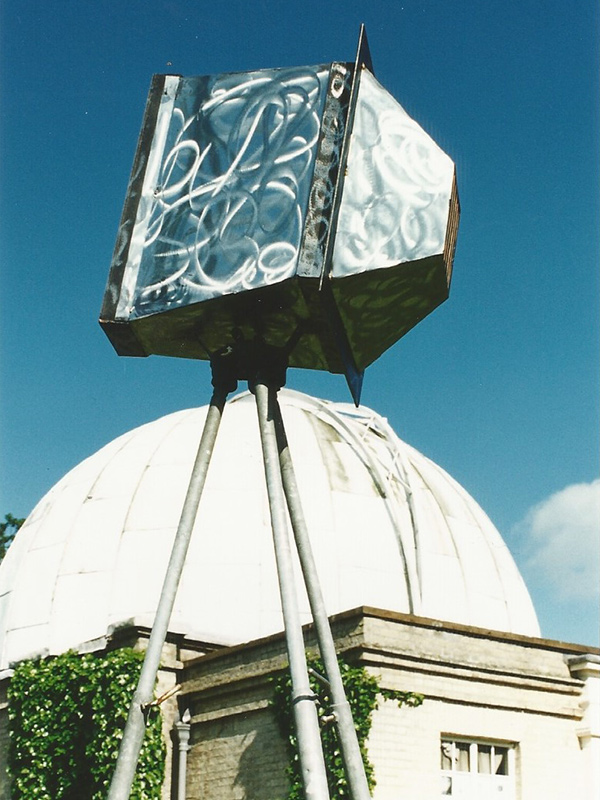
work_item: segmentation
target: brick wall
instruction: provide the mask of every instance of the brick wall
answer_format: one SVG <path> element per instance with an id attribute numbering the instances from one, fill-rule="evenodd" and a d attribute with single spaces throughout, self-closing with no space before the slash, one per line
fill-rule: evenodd
<path id="1" fill-rule="evenodd" d="M 373 800 L 430 800 L 441 795 L 440 739 L 442 735 L 515 745 L 515 797 L 519 800 L 562 800 L 566 795 L 591 800 L 593 796 L 585 784 L 578 733 L 582 718 L 582 682 L 572 677 L 564 656 L 584 652 L 585 648 L 451 625 L 365 609 L 333 618 L 337 648 L 378 675 L 384 687 L 423 693 L 426 699 L 420 708 L 399 708 L 394 702 L 382 700 L 376 712 L 368 745 L 377 783 Z M 189 756 L 188 800 L 284 800 L 286 793 L 284 772 L 286 753 L 268 706 L 269 689 L 268 676 L 277 672 L 286 661 L 283 636 L 276 636 L 200 658 L 183 670 L 183 700 L 192 709 L 192 749 Z M 311 630 L 306 631 L 308 642 L 313 643 Z"/>

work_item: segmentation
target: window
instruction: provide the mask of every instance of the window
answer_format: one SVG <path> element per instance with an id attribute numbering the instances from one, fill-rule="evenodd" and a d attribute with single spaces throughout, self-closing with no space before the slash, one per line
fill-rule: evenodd
<path id="1" fill-rule="evenodd" d="M 442 796 L 449 796 L 463 800 L 487 800 L 494 798 L 505 800 L 515 800 L 514 761 L 514 747 L 510 745 L 446 738 L 442 738 L 441 749 Z"/>

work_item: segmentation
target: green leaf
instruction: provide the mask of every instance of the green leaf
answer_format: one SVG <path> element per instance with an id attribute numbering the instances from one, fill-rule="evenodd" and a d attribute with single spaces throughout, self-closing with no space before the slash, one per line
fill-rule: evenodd
<path id="1" fill-rule="evenodd" d="M 114 769 L 118 747 L 131 698 L 139 676 L 143 656 L 129 648 L 104 655 L 66 653 L 54 658 L 23 662 L 17 666 L 9 687 L 9 771 L 13 779 L 11 800 L 104 800 L 108 783 Z M 159 800 L 164 777 L 165 747 L 162 737 L 160 712 L 149 721 L 131 797 L 140 800 Z"/>
<path id="2" fill-rule="evenodd" d="M 377 708 L 378 696 L 393 700 L 400 705 L 417 706 L 423 702 L 423 697 L 409 692 L 400 692 L 380 688 L 378 679 L 361 667 L 355 667 L 340 659 L 339 664 L 346 695 L 352 712 L 370 791 L 376 786 L 373 766 L 368 758 L 366 743 L 371 727 L 373 711 Z M 271 703 L 283 738 L 288 744 L 289 761 L 286 771 L 290 784 L 288 800 L 301 800 L 304 795 L 302 786 L 297 743 L 294 730 L 291 702 L 292 685 L 288 669 L 272 680 L 273 694 Z M 341 800 L 350 796 L 335 726 L 327 725 L 321 727 L 321 736 L 331 800 Z M 311 677 L 311 688 L 319 699 L 319 717 L 331 715 L 331 701 L 323 685 Z M 322 675 L 326 673 L 321 661 L 314 658 L 309 660 L 309 665 L 316 672 Z"/>

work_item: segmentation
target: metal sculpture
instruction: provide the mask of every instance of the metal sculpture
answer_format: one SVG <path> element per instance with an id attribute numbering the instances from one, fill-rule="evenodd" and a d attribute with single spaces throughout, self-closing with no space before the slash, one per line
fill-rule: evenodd
<path id="1" fill-rule="evenodd" d="M 144 734 L 144 710 L 151 702 L 162 649 L 226 398 L 240 380 L 247 380 L 256 401 L 290 669 L 302 775 L 307 800 L 328 800 L 328 791 L 315 704 L 309 683 L 290 552 L 289 517 L 332 696 L 341 747 L 353 800 L 368 800 L 370 796 L 350 710 L 345 695 L 298 493 L 277 394 L 292 366 L 343 373 L 358 406 L 364 368 L 448 296 L 459 216 L 454 164 L 374 78 L 365 32 L 361 26 L 356 62 L 202 77 L 155 76 L 152 83 L 100 317 L 101 324 L 120 356 L 166 355 L 211 360 L 214 390 L 165 578 L 139 682 L 133 697 L 108 800 L 125 800 L 129 795 Z"/>
<path id="2" fill-rule="evenodd" d="M 155 76 L 151 87 L 101 313 L 100 321 L 119 354 L 133 356 L 161 355 L 205 359 L 228 355 L 238 378 L 247 379 L 247 351 L 257 345 L 280 350 L 287 366 L 344 373 L 358 405 L 364 369 L 448 296 L 459 214 L 453 162 L 373 77 L 367 41 L 362 29 L 356 62 L 199 77 Z"/>

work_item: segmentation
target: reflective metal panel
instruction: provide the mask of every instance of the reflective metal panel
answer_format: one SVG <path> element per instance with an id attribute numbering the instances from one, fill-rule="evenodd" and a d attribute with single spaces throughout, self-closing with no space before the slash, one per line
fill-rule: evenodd
<path id="1" fill-rule="evenodd" d="M 357 104 L 336 236 L 332 274 L 337 277 L 432 256 L 443 252 L 454 171 L 453 162 L 377 81 L 367 69 L 361 71 Z"/>
<path id="2" fill-rule="evenodd" d="M 177 79 L 177 92 L 171 107 L 164 104 L 159 113 L 151 151 L 160 162 L 158 169 L 148 169 L 134 235 L 137 260 L 131 258 L 117 317 L 134 319 L 217 297 L 282 281 L 294 274 L 301 241 L 330 67 L 319 66 Z"/>

